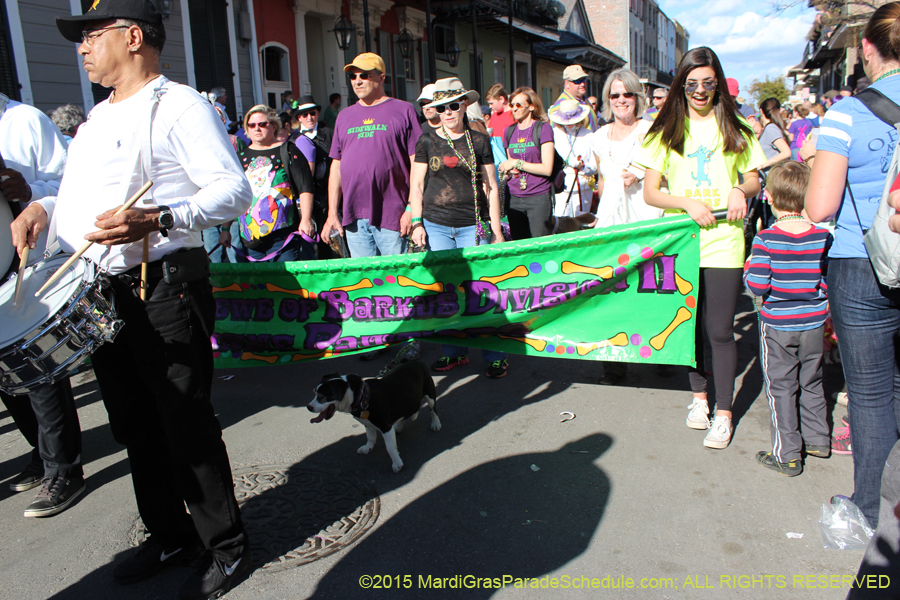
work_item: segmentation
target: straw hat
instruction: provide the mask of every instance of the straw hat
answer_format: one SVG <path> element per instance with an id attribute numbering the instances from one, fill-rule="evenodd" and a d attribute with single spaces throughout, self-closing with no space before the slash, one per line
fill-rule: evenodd
<path id="1" fill-rule="evenodd" d="M 585 119 L 588 115 L 590 109 L 587 105 L 575 100 L 563 100 L 551 108 L 548 113 L 549 119 L 553 122 L 564 126 L 577 124 Z"/>
<path id="2" fill-rule="evenodd" d="M 450 78 L 440 79 L 435 82 L 435 87 L 433 95 L 433 101 L 427 106 L 430 107 L 446 104 L 464 99 L 466 99 L 470 105 L 478 102 L 480 98 L 479 92 L 466 90 L 461 81 L 455 77 Z"/>

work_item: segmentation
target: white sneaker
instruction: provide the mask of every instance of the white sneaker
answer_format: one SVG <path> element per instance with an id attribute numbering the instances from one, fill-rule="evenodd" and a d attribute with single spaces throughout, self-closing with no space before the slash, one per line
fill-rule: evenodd
<path id="1" fill-rule="evenodd" d="M 690 410 L 686 420 L 686 423 L 689 428 L 701 430 L 705 430 L 709 428 L 710 424 L 708 417 L 709 412 L 709 408 L 707 400 L 694 397 L 692 405 L 687 406 Z"/>
<path id="2" fill-rule="evenodd" d="M 704 440 L 703 445 L 710 448 L 719 449 L 724 449 L 729 445 L 733 430 L 730 418 L 716 415 Z"/>

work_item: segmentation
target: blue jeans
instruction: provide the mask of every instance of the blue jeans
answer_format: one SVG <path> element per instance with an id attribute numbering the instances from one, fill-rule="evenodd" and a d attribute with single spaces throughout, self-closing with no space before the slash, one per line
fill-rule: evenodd
<path id="1" fill-rule="evenodd" d="M 831 259 L 828 274 L 828 294 L 848 392 L 854 468 L 854 493 L 852 499 L 875 528 L 878 522 L 881 480 L 886 459 L 900 436 L 900 371 L 898 367 L 897 343 L 900 332 L 900 291 L 891 291 L 879 284 L 868 259 Z"/>
<path id="2" fill-rule="evenodd" d="M 384 228 L 377 227 L 370 224 L 368 219 L 359 219 L 344 228 L 347 244 L 352 258 L 363 257 L 396 255 L 405 253 L 407 242 L 406 238 L 401 237 L 399 232 Z"/>
<path id="3" fill-rule="evenodd" d="M 222 262 L 234 263 L 238 262 L 234 247 L 224 248 L 220 246 L 217 248 L 219 236 L 223 226 L 214 226 L 202 231 L 204 246 L 209 256 L 212 263 L 224 263 Z M 240 232 L 237 220 L 231 222 L 230 232 L 232 237 L 232 244 L 239 244 Z"/>
<path id="4" fill-rule="evenodd" d="M 427 235 L 426 245 L 428 250 L 434 251 L 463 248 L 476 246 L 476 225 L 456 228 L 438 224 L 422 219 Z M 452 358 L 468 355 L 468 348 L 454 345 L 442 344 L 443 355 Z M 485 349 L 481 349 L 483 360 L 487 363 L 505 359 L 506 353 Z"/>

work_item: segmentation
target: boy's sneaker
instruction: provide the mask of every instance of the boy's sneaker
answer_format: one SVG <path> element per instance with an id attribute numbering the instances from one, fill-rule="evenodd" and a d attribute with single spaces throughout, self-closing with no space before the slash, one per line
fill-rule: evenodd
<path id="1" fill-rule="evenodd" d="M 723 449 L 729 445 L 733 430 L 730 418 L 722 416 L 716 416 L 710 425 L 710 429 L 705 438 L 703 444 L 706 448 Z"/>
<path id="2" fill-rule="evenodd" d="M 127 585 L 137 583 L 151 577 L 164 568 L 171 566 L 196 566 L 205 551 L 204 547 L 198 543 L 182 547 L 167 547 L 150 536 L 126 559 L 115 567 L 113 571 L 113 576 L 116 582 L 121 585 Z"/>
<path id="3" fill-rule="evenodd" d="M 199 568 L 192 574 L 179 591 L 179 600 L 209 600 L 218 598 L 224 594 L 252 569 L 252 556 L 249 544 L 244 547 L 241 557 L 229 563 L 209 553 Z"/>
<path id="4" fill-rule="evenodd" d="M 44 470 L 44 463 L 39 457 L 37 460 L 33 460 L 16 476 L 9 483 L 10 490 L 14 492 L 20 492 L 32 489 L 40 485 L 43 478 Z"/>
<path id="5" fill-rule="evenodd" d="M 687 426 L 693 429 L 704 430 L 709 429 L 710 423 L 708 416 L 709 412 L 709 407 L 707 401 L 699 398 L 694 397 L 692 404 L 688 406 L 689 412 L 686 421 Z"/>
<path id="6" fill-rule="evenodd" d="M 508 362 L 505 358 L 500 360 L 494 361 L 487 366 L 486 376 L 490 378 L 501 378 L 506 376 L 508 371 Z"/>
<path id="7" fill-rule="evenodd" d="M 834 429 L 834 437 L 832 438 L 831 447 L 833 453 L 848 455 L 852 454 L 851 436 L 849 427 L 842 427 Z"/>
<path id="8" fill-rule="evenodd" d="M 469 362 L 467 355 L 465 355 L 458 357 L 443 356 L 431 365 L 432 370 L 441 372 L 444 371 L 448 371 L 457 367 L 465 365 Z"/>
<path id="9" fill-rule="evenodd" d="M 849 428 L 850 426 L 849 415 L 845 415 L 841 417 L 841 421 L 845 427 Z"/>
<path id="10" fill-rule="evenodd" d="M 80 475 L 58 476 L 48 477 L 42 480 L 42 488 L 33 501 L 24 512 L 24 517 L 46 517 L 54 515 L 66 510 L 85 489 L 84 477 Z"/>
<path id="11" fill-rule="evenodd" d="M 380 370 L 378 377 L 383 377 L 402 363 L 414 361 L 418 360 L 420 356 L 420 345 L 418 340 L 413 340 L 403 345 L 396 356 L 386 365 Z"/>
<path id="12" fill-rule="evenodd" d="M 830 446 L 810 445 L 806 445 L 805 450 L 807 455 L 825 459 L 830 457 L 832 450 Z"/>
<path id="13" fill-rule="evenodd" d="M 803 468 L 800 459 L 795 459 L 785 463 L 777 461 L 771 452 L 761 451 L 757 453 L 756 458 L 760 465 L 780 473 L 781 474 L 790 477 L 796 476 L 802 473 Z"/>

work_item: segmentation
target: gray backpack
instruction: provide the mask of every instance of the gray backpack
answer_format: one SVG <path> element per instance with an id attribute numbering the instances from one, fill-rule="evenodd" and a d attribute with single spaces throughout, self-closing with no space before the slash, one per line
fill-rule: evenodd
<path id="1" fill-rule="evenodd" d="M 880 283 L 889 288 L 900 288 L 900 235 L 889 230 L 888 219 L 898 212 L 888 204 L 888 198 L 892 185 L 900 172 L 900 154 L 895 150 L 888 169 L 880 203 L 871 227 L 863 230 L 863 238 L 870 260 Z M 870 87 L 856 96 L 876 117 L 895 128 L 900 136 L 900 107 L 895 103 L 876 90 Z M 847 187 L 859 223 L 862 228 L 854 198 L 848 182 Z"/>

